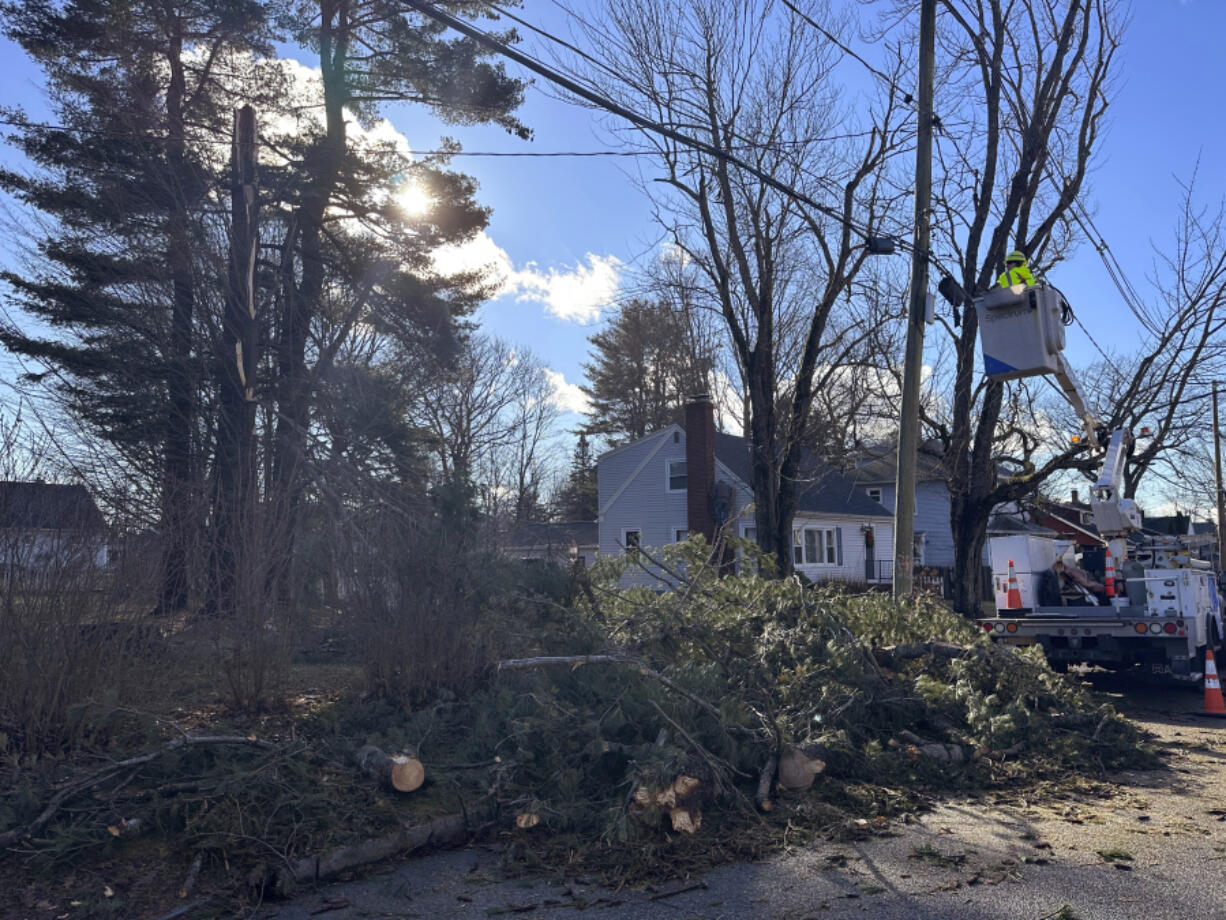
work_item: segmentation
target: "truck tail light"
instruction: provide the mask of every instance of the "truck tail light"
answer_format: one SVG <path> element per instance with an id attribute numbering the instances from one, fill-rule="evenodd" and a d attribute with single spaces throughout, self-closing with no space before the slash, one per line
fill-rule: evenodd
<path id="1" fill-rule="evenodd" d="M 1176 625 L 1172 623 L 1167 623 L 1164 627 L 1164 631 L 1168 634 L 1176 634 Z"/>
<path id="2" fill-rule="evenodd" d="M 1009 623 L 1006 628 L 1009 633 L 1016 633 L 1018 628 L 1017 623 Z"/>
<path id="3" fill-rule="evenodd" d="M 1134 628 L 1137 633 L 1142 634 L 1147 633 L 1147 627 L 1145 623 L 1136 623 Z"/>
<path id="4" fill-rule="evenodd" d="M 999 633 L 1005 631 L 1005 625 L 1001 623 L 997 623 L 994 627 L 995 631 Z"/>
<path id="5" fill-rule="evenodd" d="M 984 623 L 983 626 L 986 632 L 991 633 L 993 628 L 991 623 Z"/>
<path id="6" fill-rule="evenodd" d="M 1160 633 L 1164 630 L 1162 624 L 1155 622 L 1150 624 L 1149 629 L 1150 632 L 1155 634 Z"/>

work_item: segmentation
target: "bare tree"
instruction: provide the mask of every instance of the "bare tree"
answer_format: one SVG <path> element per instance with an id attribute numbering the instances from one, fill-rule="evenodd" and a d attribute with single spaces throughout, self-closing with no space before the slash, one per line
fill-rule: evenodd
<path id="1" fill-rule="evenodd" d="M 1052 266 L 1062 258 L 1073 237 L 1070 211 L 1081 194 L 1108 105 L 1112 68 L 1124 19 L 1115 0 L 1037 0 L 1024 4 L 998 0 L 943 0 L 938 30 L 941 60 L 936 107 L 941 123 L 934 195 L 933 245 L 940 261 L 953 253 L 953 265 L 939 264 L 970 292 L 990 287 L 1008 249 L 1019 246 L 1039 265 Z M 968 309 L 959 328 L 951 329 L 955 343 L 952 402 L 943 413 L 929 413 L 925 420 L 943 446 L 950 479 L 951 521 L 955 546 L 954 582 L 957 608 L 971 615 L 978 613 L 981 593 L 980 563 L 989 515 L 999 503 L 1013 499 L 1043 476 L 1077 462 L 1067 450 L 1031 474 L 1034 443 L 1025 424 L 1006 424 L 1005 385 L 976 380 L 978 322 Z M 1004 446 L 1022 447 L 1024 479 L 1004 482 L 998 474 Z M 890 3 L 891 24 L 911 5 Z"/>
<path id="2" fill-rule="evenodd" d="M 657 169 L 644 184 L 671 245 L 702 284 L 689 291 L 696 305 L 716 312 L 722 320 L 747 404 L 758 541 L 785 573 L 792 569 L 791 524 L 801 472 L 801 449 L 822 367 L 835 367 L 865 333 L 864 325 L 842 309 L 842 301 L 867 258 L 858 226 L 873 226 L 892 203 L 884 165 L 901 140 L 900 101 L 891 81 L 869 115 L 858 117 L 845 102 L 831 72 L 840 54 L 824 35 L 777 3 L 740 0 L 613 0 L 603 21 L 589 26 L 591 46 L 604 49 L 605 61 L 589 70 L 589 78 L 616 101 L 703 142 L 708 152 L 638 129 L 625 135 L 625 144 L 654 153 Z M 815 208 L 761 179 L 768 175 L 814 202 L 830 201 L 831 207 Z M 729 163 L 728 155 L 751 165 L 758 175 Z"/>
<path id="3" fill-rule="evenodd" d="M 558 414 L 542 364 L 529 350 L 518 348 L 496 338 L 475 335 L 464 343 L 451 371 L 440 374 L 424 388 L 409 410 L 411 419 L 428 434 L 430 452 L 437 464 L 442 482 L 464 491 L 482 485 L 487 495 L 486 511 L 495 511 L 509 503 L 514 512 L 525 511 L 531 503 L 528 496 L 539 492 L 550 439 Z"/>

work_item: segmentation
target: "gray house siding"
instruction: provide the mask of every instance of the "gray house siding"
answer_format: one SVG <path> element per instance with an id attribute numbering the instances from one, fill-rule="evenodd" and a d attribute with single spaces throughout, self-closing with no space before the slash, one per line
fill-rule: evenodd
<path id="1" fill-rule="evenodd" d="M 670 461 L 686 459 L 686 435 L 678 425 L 604 455 L 598 460 L 599 550 L 602 557 L 625 554 L 627 532 L 638 532 L 640 545 L 649 551 L 658 549 L 688 535 L 687 499 L 684 490 L 670 491 L 667 472 Z M 793 524 L 803 549 L 796 569 L 814 581 L 841 581 L 888 580 L 893 538 L 892 522 L 880 507 L 868 504 L 868 515 L 798 510 Z M 754 527 L 752 491 L 747 483 L 717 456 L 715 460 L 715 482 L 725 482 L 734 488 L 732 534 L 744 538 Z M 621 579 L 623 585 L 667 586 L 668 578 L 648 570 L 631 568 Z M 873 533 L 873 547 L 866 547 L 866 527 Z M 806 539 L 805 530 L 818 531 Z"/>
<path id="2" fill-rule="evenodd" d="M 950 522 L 950 499 L 947 486 L 943 482 L 927 481 L 917 483 L 916 500 L 915 532 L 924 532 L 923 564 L 927 566 L 952 566 L 954 561 L 954 546 Z"/>
<path id="3" fill-rule="evenodd" d="M 667 460 L 685 460 L 685 437 L 679 426 L 671 426 L 661 432 L 602 456 L 598 462 L 599 554 L 613 556 L 625 552 L 625 533 L 637 530 L 642 547 L 659 547 L 675 542 L 675 530 L 687 527 L 686 492 L 668 492 Z"/>
<path id="4" fill-rule="evenodd" d="M 953 541 L 950 523 L 950 501 L 947 487 L 944 482 L 932 480 L 917 482 L 916 495 L 916 510 L 913 528 L 915 533 L 923 533 L 923 551 L 922 564 L 928 566 L 952 566 L 954 553 Z M 881 495 L 879 501 L 893 513 L 895 506 L 896 487 L 894 483 L 869 483 L 860 483 L 866 494 L 874 493 L 879 490 Z"/>
<path id="5" fill-rule="evenodd" d="M 668 461 L 686 460 L 686 433 L 678 426 L 671 426 L 659 433 L 601 456 L 598 461 L 599 556 L 615 556 L 625 553 L 625 535 L 627 531 L 639 531 L 641 547 L 656 549 L 676 542 L 677 531 L 688 531 L 687 495 L 685 491 L 669 492 L 667 479 Z M 741 535 L 745 525 L 752 526 L 751 494 L 717 458 L 715 465 L 715 479 L 727 482 L 736 488 L 733 513 L 740 519 L 733 533 Z M 621 579 L 624 585 L 658 586 L 663 580 L 640 570 L 632 570 Z"/>

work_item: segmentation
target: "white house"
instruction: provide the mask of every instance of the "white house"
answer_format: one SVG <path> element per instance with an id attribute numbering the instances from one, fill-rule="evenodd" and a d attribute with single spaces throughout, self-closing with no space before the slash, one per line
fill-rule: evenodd
<path id="1" fill-rule="evenodd" d="M 696 397 L 687 405 L 685 425 L 673 425 L 602 455 L 598 460 L 599 546 L 600 555 L 623 553 L 638 547 L 658 547 L 686 540 L 692 531 L 711 538 L 719 524 L 738 537 L 755 538 L 750 439 L 714 432 L 713 407 L 708 397 Z M 793 528 L 793 557 L 796 570 L 815 581 L 891 582 L 892 514 L 846 477 L 810 456 L 803 463 L 803 481 L 799 484 Z M 649 574 L 633 572 L 625 577 L 628 583 L 652 584 Z"/>
<path id="2" fill-rule="evenodd" d="M 107 564 L 107 528 L 103 517 L 92 497 L 84 486 L 31 482 L 0 481 L 0 564 L 9 575 L 18 571 L 44 571 L 69 565 L 92 569 L 101 568 Z"/>
<path id="3" fill-rule="evenodd" d="M 594 563 L 597 554 L 598 530 L 596 522 L 574 522 L 544 523 L 533 522 L 516 524 L 501 540 L 502 551 L 513 559 L 546 561 L 563 567 L 583 569 Z"/>

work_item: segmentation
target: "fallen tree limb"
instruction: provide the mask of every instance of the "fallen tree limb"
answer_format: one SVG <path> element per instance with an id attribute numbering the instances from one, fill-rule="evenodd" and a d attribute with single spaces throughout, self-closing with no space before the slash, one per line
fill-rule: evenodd
<path id="1" fill-rule="evenodd" d="M 626 656 L 602 654 L 592 655 L 556 656 L 547 656 L 519 659 L 508 659 L 497 662 L 497 671 L 510 670 L 567 665 L 575 667 L 585 664 L 594 663 L 622 663 L 639 664 L 636 660 Z"/>
<path id="2" fill-rule="evenodd" d="M 682 696 L 722 722 L 722 715 L 719 708 L 678 685 L 669 678 L 638 659 L 626 655 L 608 654 L 594 654 L 592 655 L 558 656 L 545 656 L 530 658 L 501 660 L 497 666 L 497 670 L 517 670 L 564 665 L 574 667 L 594 663 L 610 663 L 630 665 L 675 693 Z M 759 734 L 751 729 L 740 726 L 723 726 L 727 731 L 738 731 L 749 734 Z"/>
<path id="3" fill-rule="evenodd" d="M 405 828 L 386 836 L 370 839 L 292 861 L 276 872 L 275 889 L 282 896 L 290 896 L 299 884 L 324 880 L 351 869 L 429 846 L 450 846 L 465 840 L 474 830 L 476 817 L 484 818 L 492 812 L 492 803 L 488 802 L 463 814 L 455 814 L 436 819 L 425 824 Z"/>
<path id="4" fill-rule="evenodd" d="M 250 737 L 238 736 L 185 736 L 170 742 L 157 750 L 109 764 L 91 773 L 65 784 L 52 798 L 42 813 L 26 826 L 12 829 L 0 835 L 0 847 L 6 847 L 41 830 L 58 812 L 63 803 L 78 793 L 108 780 L 129 767 L 144 765 L 167 753 L 186 746 L 228 744 L 251 745 L 267 749 L 277 749 L 277 745 Z"/>

